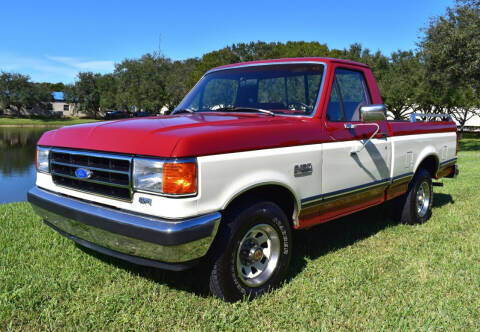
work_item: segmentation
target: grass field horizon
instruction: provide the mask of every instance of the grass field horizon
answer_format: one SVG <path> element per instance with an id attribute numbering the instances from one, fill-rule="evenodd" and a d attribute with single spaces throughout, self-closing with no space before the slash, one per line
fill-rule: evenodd
<path id="1" fill-rule="evenodd" d="M 426 224 L 410 226 L 393 222 L 388 203 L 295 234 L 292 260 L 286 281 L 281 287 L 255 300 L 225 303 L 209 295 L 200 269 L 178 273 L 136 266 L 83 249 L 46 226 L 27 203 L 0 204 L 0 330 L 12 329 L 21 330 L 45 329 L 114 330 L 122 329 L 149 330 L 231 330 L 235 329 L 264 330 L 394 330 L 458 330 L 471 331 L 480 329 L 480 192 L 480 139 L 466 138 L 460 142 L 459 160 L 460 174 L 456 180 L 444 179 L 444 187 L 434 187 L 435 193 L 432 218 Z"/>

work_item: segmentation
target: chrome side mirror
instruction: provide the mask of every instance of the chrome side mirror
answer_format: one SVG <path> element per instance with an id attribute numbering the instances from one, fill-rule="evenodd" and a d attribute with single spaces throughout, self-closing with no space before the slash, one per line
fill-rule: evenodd
<path id="1" fill-rule="evenodd" d="M 382 104 L 375 104 L 373 105 L 368 105 L 360 107 L 360 119 L 362 122 L 381 121 L 386 120 L 386 105 Z"/>

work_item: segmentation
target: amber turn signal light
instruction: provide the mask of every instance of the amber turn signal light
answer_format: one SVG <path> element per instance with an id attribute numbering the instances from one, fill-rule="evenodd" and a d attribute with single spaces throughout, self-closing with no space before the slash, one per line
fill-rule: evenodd
<path id="1" fill-rule="evenodd" d="M 177 195 L 192 194 L 196 193 L 196 163 L 165 163 L 163 169 L 163 193 Z"/>

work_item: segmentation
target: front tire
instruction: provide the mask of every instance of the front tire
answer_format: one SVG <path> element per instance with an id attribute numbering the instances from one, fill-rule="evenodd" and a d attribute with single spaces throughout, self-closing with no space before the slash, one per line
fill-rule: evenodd
<path id="1" fill-rule="evenodd" d="M 407 224 L 421 224 L 427 221 L 431 217 L 433 198 L 433 189 L 431 175 L 426 169 L 420 169 L 415 175 L 409 185 L 407 193 L 399 200 L 400 216 L 400 222 Z"/>
<path id="2" fill-rule="evenodd" d="M 252 299 L 279 285 L 286 274 L 291 257 L 292 236 L 290 226 L 286 215 L 275 203 L 267 201 L 247 201 L 225 213 L 216 239 L 210 251 L 211 263 L 211 268 L 209 280 L 209 287 L 213 295 L 227 301 L 236 301 L 244 297 Z"/>

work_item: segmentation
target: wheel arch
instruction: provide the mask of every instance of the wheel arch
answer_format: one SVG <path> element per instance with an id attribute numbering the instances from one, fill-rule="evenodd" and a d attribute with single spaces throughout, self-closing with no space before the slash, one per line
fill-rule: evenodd
<path id="1" fill-rule="evenodd" d="M 440 163 L 440 161 L 436 152 L 433 148 L 434 147 L 430 147 L 426 149 L 419 156 L 419 158 L 418 158 L 414 169 L 414 173 L 417 173 L 419 169 L 423 168 L 427 170 L 432 178 L 433 179 L 436 177 Z"/>
<path id="2" fill-rule="evenodd" d="M 270 199 L 280 207 L 291 221 L 293 227 L 298 227 L 298 220 L 300 201 L 291 187 L 283 183 L 275 182 L 264 182 L 246 187 L 239 191 L 228 200 L 225 203 L 222 210 L 226 210 L 239 203 L 247 199 L 254 197 Z"/>

